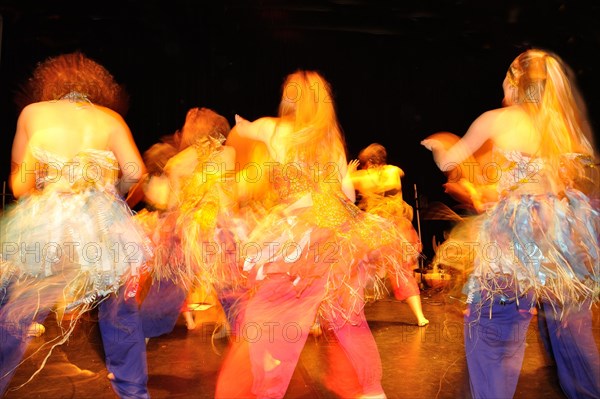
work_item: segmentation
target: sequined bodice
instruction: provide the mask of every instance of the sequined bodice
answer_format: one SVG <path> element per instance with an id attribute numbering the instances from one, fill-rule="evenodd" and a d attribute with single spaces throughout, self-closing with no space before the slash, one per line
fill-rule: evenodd
<path id="1" fill-rule="evenodd" d="M 315 179 L 310 170 L 302 164 L 293 162 L 284 164 L 278 163 L 272 168 L 273 178 L 273 185 L 278 194 L 280 199 L 285 202 L 291 202 L 309 193 L 316 191 L 318 187 L 318 179 Z"/>
<path id="2" fill-rule="evenodd" d="M 282 204 L 292 204 L 304 197 L 310 197 L 310 205 L 305 208 L 309 211 L 311 222 L 321 227 L 336 228 L 357 216 L 359 210 L 343 193 L 335 165 L 331 163 L 332 169 L 322 168 L 323 169 L 304 167 L 300 163 L 289 164 L 277 164 L 273 169 L 273 182 Z"/>
<path id="3" fill-rule="evenodd" d="M 87 149 L 80 152 L 70 159 L 38 147 L 33 147 L 32 152 L 37 162 L 35 166 L 36 182 L 36 189 L 43 190 L 51 187 L 63 191 L 75 192 L 94 187 L 114 187 L 118 176 L 119 167 L 115 156 L 112 152 L 107 150 Z"/>
<path id="4" fill-rule="evenodd" d="M 548 192 L 552 187 L 546 172 L 544 160 L 541 158 L 527 155 L 517 151 L 505 151 L 495 147 L 494 152 L 494 161 L 493 165 L 496 170 L 486 172 L 486 178 L 492 178 L 496 174 L 497 184 L 497 190 L 500 195 L 517 191 L 524 194 L 535 194 Z"/>

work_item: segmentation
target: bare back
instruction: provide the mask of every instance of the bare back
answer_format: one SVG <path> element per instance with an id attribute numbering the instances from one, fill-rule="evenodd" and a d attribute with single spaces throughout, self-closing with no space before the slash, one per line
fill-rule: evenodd
<path id="1" fill-rule="evenodd" d="M 52 102 L 46 102 L 34 104 L 25 113 L 25 123 L 31 146 L 39 146 L 65 158 L 71 158 L 81 151 L 87 149 L 110 150 L 109 143 L 111 135 L 114 131 L 122 130 L 122 125 L 113 112 L 103 107 L 86 103 L 77 103 L 67 100 Z M 29 115 L 36 116 L 29 119 Z"/>
<path id="2" fill-rule="evenodd" d="M 541 135 L 534 127 L 530 116 L 519 106 L 512 106 L 497 110 L 497 122 L 491 128 L 493 132 L 492 140 L 495 147 L 499 148 L 506 151 L 516 151 L 526 154 L 535 154 L 540 148 Z"/>
<path id="3" fill-rule="evenodd" d="M 12 152 L 12 168 L 11 185 L 15 196 L 19 197 L 34 188 L 35 183 L 32 174 L 14 173 L 20 170 L 34 170 L 36 161 L 32 153 L 32 148 L 40 148 L 64 159 L 70 160 L 79 153 L 86 150 L 98 150 L 111 151 L 115 156 L 125 179 L 122 179 L 121 191 L 125 192 L 145 171 L 141 157 L 128 127 L 120 115 L 110 109 L 87 102 L 77 102 L 69 100 L 58 100 L 31 104 L 24 109 L 19 117 Z"/>

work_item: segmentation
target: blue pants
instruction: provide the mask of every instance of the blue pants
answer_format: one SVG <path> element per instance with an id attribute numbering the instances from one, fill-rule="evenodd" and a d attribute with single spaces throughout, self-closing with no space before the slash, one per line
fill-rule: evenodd
<path id="1" fill-rule="evenodd" d="M 241 299 L 247 293 L 247 289 L 238 287 L 235 288 L 231 287 L 221 287 L 217 293 L 218 299 L 222 307 L 230 328 L 233 329 L 237 322 L 237 319 L 241 311 L 241 307 L 243 306 Z"/>
<path id="2" fill-rule="evenodd" d="M 136 298 L 125 298 L 123 287 L 118 294 L 112 294 L 99 304 L 99 321 L 108 370 L 114 373 L 116 379 L 111 383 L 120 398 L 149 398 L 147 387 L 147 373 L 146 350 Z M 26 350 L 31 337 L 28 336 L 27 331 L 32 322 L 43 323 L 50 310 L 48 304 L 53 303 L 45 295 L 45 290 L 34 289 L 35 283 L 31 283 L 31 288 L 16 300 L 8 301 L 11 285 L 7 286 L 7 292 L 0 292 L 0 397 L 4 394 Z M 38 302 L 47 305 L 38 308 Z M 7 320 L 19 320 L 14 322 L 7 322 Z"/>
<path id="3" fill-rule="evenodd" d="M 472 397 L 478 399 L 488 399 L 513 398 L 523 361 L 526 334 L 532 315 L 530 311 L 533 301 L 533 295 L 527 295 L 519 298 L 518 305 L 515 300 L 502 301 L 499 299 L 471 304 L 469 308 L 470 313 L 465 318 L 464 340 Z"/>
<path id="4" fill-rule="evenodd" d="M 146 345 L 136 297 L 125 298 L 123 287 L 117 295 L 111 295 L 99 305 L 99 325 L 104 348 L 107 369 L 114 374 L 115 378 L 111 382 L 114 390 L 123 399 L 150 398 L 147 388 L 148 375 L 147 368 Z"/>
<path id="5" fill-rule="evenodd" d="M 559 316 L 562 309 L 558 308 L 556 313 L 550 303 L 542 303 L 538 317 L 539 326 L 543 336 L 547 339 L 545 347 L 550 350 L 556 365 L 560 386 L 569 399 L 600 398 L 600 357 L 594 337 L 592 326 L 592 313 L 588 302 L 579 307 L 570 307 L 566 309 L 561 321 Z"/>
<path id="6" fill-rule="evenodd" d="M 50 310 L 49 308 L 37 308 L 36 304 L 38 300 L 37 293 L 32 290 L 23 295 L 21 301 L 9 301 L 13 282 L 0 291 L 0 398 L 4 395 L 9 384 L 16 371 L 17 366 L 21 361 L 31 338 L 27 332 L 30 325 L 35 321 L 41 323 L 45 320 Z M 41 290 L 39 300 L 44 301 L 43 291 Z"/>
<path id="7" fill-rule="evenodd" d="M 175 326 L 183 305 L 187 296 L 186 291 L 170 279 L 166 279 L 158 281 L 151 281 L 149 290 L 144 299 L 140 308 L 140 313 L 142 321 L 144 337 L 151 338 L 172 332 Z"/>

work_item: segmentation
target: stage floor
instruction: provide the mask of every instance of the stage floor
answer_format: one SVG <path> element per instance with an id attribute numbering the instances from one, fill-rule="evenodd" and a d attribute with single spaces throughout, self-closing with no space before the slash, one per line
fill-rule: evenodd
<path id="1" fill-rule="evenodd" d="M 463 339 L 462 310 L 464 305 L 443 292 L 430 289 L 421 292 L 424 311 L 431 323 L 425 327 L 418 328 L 407 304 L 389 298 L 367 305 L 366 314 L 381 355 L 383 366 L 383 386 L 389 398 L 434 399 L 469 397 Z M 110 386 L 104 364 L 97 323 L 93 311 L 79 323 L 69 342 L 57 347 L 40 373 L 19 389 L 11 390 L 26 381 L 44 360 L 36 350 L 47 341 L 56 327 L 49 318 L 46 322 L 47 333 L 34 339 L 27 352 L 29 356 L 17 371 L 5 398 L 42 398 L 46 399 L 75 398 L 111 399 L 116 397 Z M 192 398 L 213 398 L 216 380 L 223 355 L 227 348 L 227 339 L 211 339 L 214 323 L 218 316 L 218 310 L 211 308 L 198 315 L 205 323 L 188 332 L 181 316 L 172 334 L 152 339 L 147 344 L 150 395 L 155 399 Z M 557 381 L 555 368 L 545 353 L 534 316 L 527 335 L 525 359 L 515 398 L 564 398 Z M 327 386 L 325 376 L 327 364 L 324 353 L 331 340 L 326 333 L 319 336 L 309 336 L 285 398 L 338 398 Z M 600 312 L 594 308 L 594 335 L 600 343 Z"/>

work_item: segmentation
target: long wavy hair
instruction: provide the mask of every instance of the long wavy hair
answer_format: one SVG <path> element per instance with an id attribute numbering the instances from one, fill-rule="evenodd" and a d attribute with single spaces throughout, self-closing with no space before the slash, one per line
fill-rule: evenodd
<path id="1" fill-rule="evenodd" d="M 78 51 L 73 53 L 63 54 L 49 58 L 38 64 L 29 80 L 21 86 L 16 96 L 15 101 L 20 110 L 31 103 L 61 99 L 70 93 L 76 93 L 86 98 L 93 103 L 109 108 L 124 116 L 127 112 L 129 104 L 129 97 L 124 88 L 118 84 L 106 68 Z"/>
<path id="2" fill-rule="evenodd" d="M 298 160 L 311 165 L 317 163 L 323 165 L 333 162 L 338 162 L 341 158 L 346 156 L 346 146 L 342 132 L 338 122 L 330 84 L 316 71 L 299 70 L 287 76 L 282 87 L 282 95 L 279 107 L 279 115 L 281 119 L 289 121 L 293 126 L 293 133 L 283 137 L 279 134 L 275 134 L 271 140 L 285 140 L 288 160 Z"/>
<path id="3" fill-rule="evenodd" d="M 597 155 L 595 151 L 593 136 L 587 113 L 587 108 L 576 83 L 575 75 L 569 66 L 559 57 L 555 54 L 541 49 L 531 49 L 520 54 L 512 63 L 507 73 L 508 83 L 517 89 L 516 96 L 513 100 L 524 108 L 532 118 L 535 127 L 541 134 L 541 146 L 538 154 L 551 164 L 554 170 L 561 170 L 561 161 L 565 154 L 579 154 L 596 159 Z"/>

